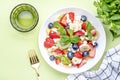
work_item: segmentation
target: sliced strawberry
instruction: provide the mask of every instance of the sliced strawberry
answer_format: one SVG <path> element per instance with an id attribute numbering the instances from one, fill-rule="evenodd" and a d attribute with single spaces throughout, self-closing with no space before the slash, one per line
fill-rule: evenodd
<path id="1" fill-rule="evenodd" d="M 44 40 L 44 47 L 48 48 L 52 47 L 55 43 L 53 39 L 49 38 L 46 38 L 45 42 Z"/>
<path id="2" fill-rule="evenodd" d="M 56 52 L 58 54 L 59 54 L 63 55 L 64 53 L 64 51 L 58 48 L 53 51 Z"/>
<path id="3" fill-rule="evenodd" d="M 79 47 L 81 45 L 83 44 L 83 41 L 80 41 L 77 43 Z"/>
<path id="4" fill-rule="evenodd" d="M 80 64 L 77 64 L 78 69 L 79 68 L 83 66 L 86 62 L 87 61 L 83 59 Z"/>
<path id="5" fill-rule="evenodd" d="M 74 67 L 78 65 L 73 63 L 72 62 L 72 66 L 74 66 Z"/>
<path id="6" fill-rule="evenodd" d="M 91 58 L 95 57 L 96 51 L 96 50 L 93 46 L 92 44 L 87 44 L 90 46 L 89 57 Z"/>
<path id="7" fill-rule="evenodd" d="M 87 43 L 92 45 L 92 41 L 90 40 L 88 40 Z"/>
<path id="8" fill-rule="evenodd" d="M 84 32 L 80 30 L 77 31 L 73 33 L 73 34 L 77 36 L 81 36 L 84 35 Z"/>
<path id="9" fill-rule="evenodd" d="M 68 19 L 69 20 L 70 19 L 73 23 L 75 15 L 74 12 L 70 12 L 65 14 L 64 14 L 62 18 L 60 20 L 60 24 L 65 27 L 68 25 L 67 20 Z"/>
<path id="10" fill-rule="evenodd" d="M 60 58 L 55 58 L 55 63 L 58 64 L 62 61 L 61 60 Z"/>
<path id="11" fill-rule="evenodd" d="M 83 57 L 81 53 L 78 51 L 77 50 L 74 54 L 74 57 L 81 58 Z"/>
<path id="12" fill-rule="evenodd" d="M 56 32 L 51 30 L 49 33 L 49 37 L 53 39 L 58 38 L 60 38 L 60 34 L 59 34 Z"/>
<path id="13" fill-rule="evenodd" d="M 67 23 L 67 17 L 65 13 L 62 18 L 60 20 L 60 24 L 65 27 L 65 26 L 69 25 Z"/>
<path id="14" fill-rule="evenodd" d="M 74 12 L 69 12 L 68 15 L 69 13 L 69 17 L 72 22 L 74 21 L 74 16 L 75 16 Z"/>
<path id="15" fill-rule="evenodd" d="M 86 22 L 83 22 L 82 25 L 81 25 L 83 30 L 86 31 L 86 26 L 87 26 Z"/>

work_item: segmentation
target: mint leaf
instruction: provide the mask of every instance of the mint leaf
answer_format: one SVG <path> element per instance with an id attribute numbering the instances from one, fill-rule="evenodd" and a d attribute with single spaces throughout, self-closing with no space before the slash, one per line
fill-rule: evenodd
<path id="1" fill-rule="evenodd" d="M 74 32 L 74 30 L 70 29 L 68 29 L 68 32 L 70 36 L 72 36 Z"/>
<path id="2" fill-rule="evenodd" d="M 66 35 L 62 36 L 61 35 L 61 40 L 62 42 L 67 44 L 68 43 L 70 42 L 70 37 Z"/>
<path id="3" fill-rule="evenodd" d="M 64 56 L 61 57 L 61 62 L 66 65 L 70 64 L 71 63 L 68 57 Z"/>
<path id="4" fill-rule="evenodd" d="M 88 38 L 91 40 L 92 39 L 92 35 L 91 31 L 93 27 L 91 23 L 87 21 L 87 29 L 86 30 L 88 34 Z"/>
<path id="5" fill-rule="evenodd" d="M 61 24 L 57 21 L 56 20 L 53 24 L 54 27 L 57 28 L 62 27 L 64 26 L 60 25 Z"/>
<path id="6" fill-rule="evenodd" d="M 114 14 L 113 17 L 112 15 L 110 19 L 113 20 L 120 20 L 120 14 Z"/>
<path id="7" fill-rule="evenodd" d="M 71 43 L 69 42 L 74 43 L 78 43 L 80 39 L 78 36 L 73 36 L 74 30 L 68 29 L 68 32 L 70 36 L 64 35 L 61 37 L 61 41 L 64 43 Z"/>
<path id="8" fill-rule="evenodd" d="M 71 63 L 68 57 L 64 56 L 59 55 L 61 56 L 56 56 L 56 58 L 60 58 L 62 63 L 66 65 L 67 65 Z"/>
<path id="9" fill-rule="evenodd" d="M 57 21 L 56 20 L 53 24 L 54 27 L 58 29 L 58 31 L 60 34 L 61 35 L 66 35 L 66 31 L 62 25 Z"/>
<path id="10" fill-rule="evenodd" d="M 78 43 L 80 39 L 78 36 L 70 36 L 70 41 L 73 43 Z"/>
<path id="11" fill-rule="evenodd" d="M 61 58 L 63 56 L 59 55 L 57 56 L 54 57 L 56 58 Z"/>
<path id="12" fill-rule="evenodd" d="M 114 36 L 113 41 L 114 39 L 115 38 L 120 37 L 120 34 L 117 34 L 114 30 L 110 30 L 110 33 L 111 31 L 113 38 Z"/>
<path id="13" fill-rule="evenodd" d="M 65 27 L 60 27 L 59 26 L 58 31 L 62 37 L 62 35 L 66 35 L 67 34 L 65 29 L 63 28 Z"/>

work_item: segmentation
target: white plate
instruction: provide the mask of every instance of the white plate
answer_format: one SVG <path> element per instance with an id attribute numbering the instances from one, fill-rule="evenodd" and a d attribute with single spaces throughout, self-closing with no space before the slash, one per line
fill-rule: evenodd
<path id="1" fill-rule="evenodd" d="M 74 7 L 70 8 L 72 7 L 68 8 L 65 8 L 61 9 L 50 15 L 47 19 L 43 24 L 40 30 L 39 37 L 39 47 L 42 55 L 46 62 L 53 68 L 58 71 L 69 74 L 78 73 L 80 73 L 90 69 L 98 63 L 98 62 L 101 58 L 104 52 L 104 51 L 106 44 L 106 35 L 103 27 L 100 21 L 93 15 L 87 11 L 80 8 L 74 8 L 76 7 L 72 8 Z M 89 60 L 88 60 L 86 64 L 79 68 L 74 68 L 76 67 L 72 68 L 65 68 L 64 66 L 56 65 L 54 61 L 50 61 L 49 58 L 49 56 L 45 48 L 44 47 L 44 43 L 46 36 L 46 31 L 47 25 L 51 22 L 52 22 L 60 15 L 67 12 L 71 12 L 69 11 L 75 12 L 75 14 L 84 15 L 86 15 L 88 20 L 89 21 L 90 21 L 93 26 L 96 27 L 97 30 L 99 31 L 100 35 L 99 39 L 97 40 L 98 44 L 98 46 L 96 50 L 96 54 L 94 58 Z"/>

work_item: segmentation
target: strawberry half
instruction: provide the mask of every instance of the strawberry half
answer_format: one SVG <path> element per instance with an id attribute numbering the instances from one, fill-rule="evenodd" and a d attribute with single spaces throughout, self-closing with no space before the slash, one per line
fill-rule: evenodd
<path id="1" fill-rule="evenodd" d="M 86 31 L 87 24 L 85 23 L 87 22 L 83 22 L 82 25 L 81 25 L 83 30 Z"/>
<path id="2" fill-rule="evenodd" d="M 64 14 L 62 18 L 60 20 L 60 24 L 65 27 L 68 25 L 67 19 L 69 20 L 70 18 L 71 22 L 75 21 L 74 20 L 75 15 L 74 12 L 70 12 L 65 14 Z M 68 19 L 68 18 L 69 18 L 69 19 Z"/>
<path id="3" fill-rule="evenodd" d="M 58 64 L 62 61 L 61 60 L 60 58 L 55 58 L 55 63 Z"/>
<path id="4" fill-rule="evenodd" d="M 81 58 L 83 57 L 81 53 L 78 51 L 77 50 L 74 54 L 74 57 Z"/>
<path id="5" fill-rule="evenodd" d="M 58 54 L 59 54 L 63 55 L 64 53 L 64 51 L 58 48 L 53 51 L 56 52 Z"/>
<path id="6" fill-rule="evenodd" d="M 83 66 L 85 63 L 86 65 L 86 60 L 83 59 L 80 64 L 77 64 L 78 69 L 79 68 Z"/>
<path id="7" fill-rule="evenodd" d="M 60 38 L 60 34 L 59 34 L 56 32 L 51 30 L 49 33 L 49 37 L 53 39 L 58 38 Z"/>
<path id="8" fill-rule="evenodd" d="M 80 41 L 76 44 L 79 46 L 83 44 L 83 41 Z"/>
<path id="9" fill-rule="evenodd" d="M 92 44 L 87 44 L 90 46 L 89 57 L 91 58 L 95 57 L 96 51 L 96 50 Z"/>
<path id="10" fill-rule="evenodd" d="M 44 40 L 44 47 L 48 48 L 52 47 L 55 43 L 53 39 L 49 38 L 46 38 L 45 42 Z"/>
<path id="11" fill-rule="evenodd" d="M 74 31 L 73 35 L 80 36 L 84 35 L 84 32 L 80 30 L 79 30 L 75 32 Z"/>
<path id="12" fill-rule="evenodd" d="M 62 18 L 60 20 L 60 24 L 65 27 L 65 26 L 69 25 L 67 23 L 67 17 L 65 13 Z"/>
<path id="13" fill-rule="evenodd" d="M 74 21 L 74 16 L 75 16 L 74 12 L 69 12 L 68 15 L 69 13 L 69 17 L 72 22 Z"/>

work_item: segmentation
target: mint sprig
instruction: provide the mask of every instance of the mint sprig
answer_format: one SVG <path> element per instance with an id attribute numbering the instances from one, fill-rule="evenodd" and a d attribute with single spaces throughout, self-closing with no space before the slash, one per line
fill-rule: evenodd
<path id="1" fill-rule="evenodd" d="M 78 43 L 80 39 L 78 36 L 75 36 L 73 35 L 74 31 L 70 29 L 66 30 L 68 31 L 69 37 L 66 33 L 66 35 L 62 35 L 61 40 L 62 42 L 67 43 Z"/>
<path id="2" fill-rule="evenodd" d="M 74 30 L 71 29 L 67 29 L 67 32 L 66 32 L 65 28 L 62 25 L 61 26 L 59 22 L 56 21 L 56 22 L 53 23 L 54 27 L 57 28 L 59 33 L 60 33 L 61 36 L 60 39 L 62 42 L 67 44 L 67 43 L 78 43 L 79 40 L 81 39 L 78 36 L 75 36 L 73 34 L 74 33 Z M 67 33 L 68 32 L 68 34 Z M 69 34 L 69 35 L 68 34 Z"/>

